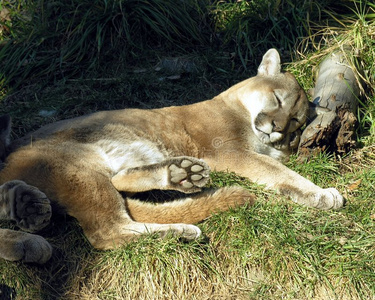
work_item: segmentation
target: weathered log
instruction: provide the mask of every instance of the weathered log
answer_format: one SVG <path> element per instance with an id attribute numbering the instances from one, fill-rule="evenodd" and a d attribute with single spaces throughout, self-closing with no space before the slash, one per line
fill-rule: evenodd
<path id="1" fill-rule="evenodd" d="M 315 87 L 313 91 L 313 100 L 311 104 L 310 114 L 308 124 L 302 134 L 299 149 L 300 157 L 306 157 L 329 149 L 342 154 L 350 150 L 355 144 L 355 128 L 357 120 L 356 116 L 356 112 L 358 104 L 358 98 L 360 90 L 358 81 L 353 70 L 350 66 L 343 51 L 338 51 L 331 54 L 323 60 L 319 67 L 317 74 Z"/>

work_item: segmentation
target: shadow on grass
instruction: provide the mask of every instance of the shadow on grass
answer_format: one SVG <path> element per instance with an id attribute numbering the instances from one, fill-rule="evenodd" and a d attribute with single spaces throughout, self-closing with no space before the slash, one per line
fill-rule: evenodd
<path id="1" fill-rule="evenodd" d="M 66 299 L 65 295 L 74 281 L 79 280 L 76 276 L 77 272 L 85 267 L 94 251 L 91 246 L 85 238 L 81 229 L 76 220 L 68 216 L 59 216 L 54 216 L 51 224 L 39 234 L 44 237 L 50 242 L 53 247 L 53 254 L 51 259 L 44 265 L 32 264 L 28 264 L 20 262 L 9 262 L 2 260 L 0 262 L 1 277 L 0 292 L 0 300 L 5 299 Z"/>

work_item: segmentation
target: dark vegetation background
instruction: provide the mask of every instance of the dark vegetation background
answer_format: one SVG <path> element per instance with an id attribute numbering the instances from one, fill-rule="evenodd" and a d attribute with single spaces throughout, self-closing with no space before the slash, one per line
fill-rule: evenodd
<path id="1" fill-rule="evenodd" d="M 43 1 L 39 0 L 19 1 L 1 1 L 2 42 L 0 48 L 0 85 L 3 96 L 7 95 L 0 108 L 3 113 L 10 113 L 14 119 L 15 135 L 21 135 L 45 123 L 58 119 L 84 114 L 94 110 L 133 107 L 153 107 L 197 101 L 209 98 L 238 81 L 252 75 L 263 53 L 271 47 L 278 48 L 286 62 L 298 57 L 298 52 L 312 49 L 312 43 L 322 38 L 313 36 L 328 24 L 339 25 L 347 14 L 353 15 L 357 4 L 355 0 L 335 1 L 327 0 L 311 1 L 301 0 L 295 1 L 285 0 L 255 1 L 163 0 L 150 1 L 138 0 L 93 0 Z M 160 71 L 156 73 L 155 68 L 162 60 L 164 64 Z M 39 108 L 44 108 L 42 115 Z"/>

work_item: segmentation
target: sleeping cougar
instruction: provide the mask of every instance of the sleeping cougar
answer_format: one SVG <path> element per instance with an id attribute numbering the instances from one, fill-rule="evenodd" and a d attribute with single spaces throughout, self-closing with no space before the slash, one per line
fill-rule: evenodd
<path id="1" fill-rule="evenodd" d="M 280 57 L 276 50 L 271 49 L 264 56 L 256 76 L 239 83 L 210 100 L 190 105 L 147 110 L 131 109 L 98 112 L 93 114 L 50 124 L 27 136 L 9 143 L 10 118 L 4 115 L 0 120 L 2 149 L 10 152 L 0 173 L 0 218 L 15 220 L 20 228 L 32 233 L 46 226 L 51 216 L 51 203 L 56 202 L 78 221 L 90 243 L 98 249 L 109 249 L 130 241 L 145 233 L 156 233 L 162 236 L 171 233 L 189 240 L 199 237 L 202 231 L 196 226 L 191 224 L 202 221 L 212 213 L 247 203 L 252 203 L 254 196 L 245 189 L 238 187 L 230 187 L 213 190 L 201 190 L 208 181 L 210 169 L 220 171 L 230 170 L 288 196 L 297 203 L 322 209 L 337 209 L 343 206 L 344 200 L 337 190 L 332 188 L 322 189 L 280 163 L 298 146 L 301 126 L 305 123 L 308 109 L 308 99 L 292 74 L 280 72 Z M 24 232 L 0 229 L 0 256 L 8 260 L 44 263 L 50 258 L 52 249 L 48 242 L 40 236 Z M 119 191 L 131 193 L 152 190 L 177 190 L 191 195 L 183 199 L 156 205 L 122 196 Z"/>

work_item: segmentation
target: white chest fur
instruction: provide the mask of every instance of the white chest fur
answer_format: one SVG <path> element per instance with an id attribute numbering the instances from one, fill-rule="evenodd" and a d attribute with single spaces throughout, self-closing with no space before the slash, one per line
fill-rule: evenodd
<path id="1" fill-rule="evenodd" d="M 156 145 L 148 141 L 143 140 L 122 142 L 110 139 L 101 139 L 93 145 L 96 151 L 101 157 L 107 166 L 115 173 L 117 173 L 121 170 L 132 168 L 144 165 L 154 164 L 160 162 L 165 159 L 164 154 L 158 149 Z"/>

